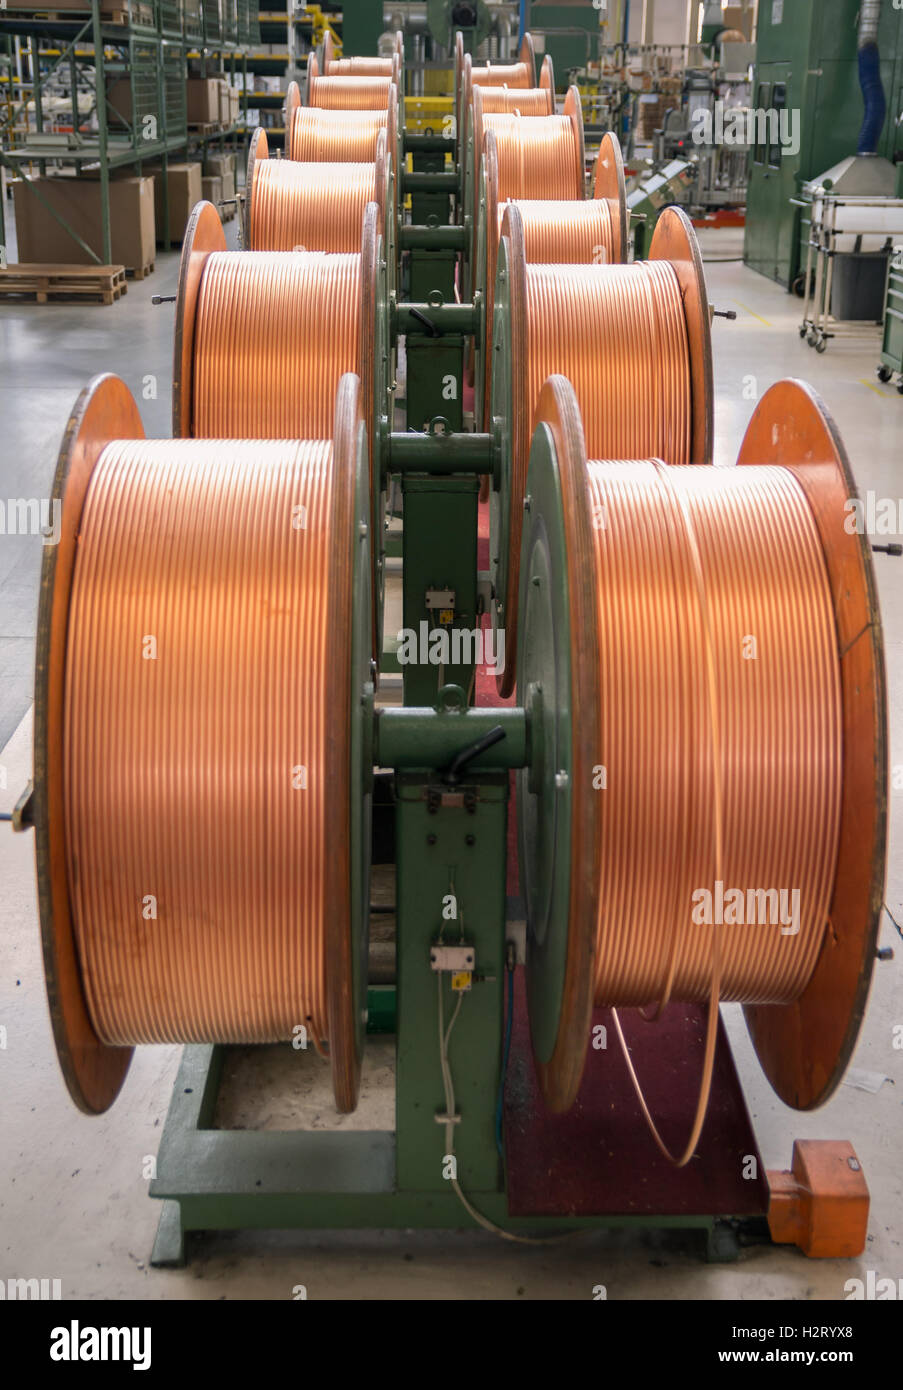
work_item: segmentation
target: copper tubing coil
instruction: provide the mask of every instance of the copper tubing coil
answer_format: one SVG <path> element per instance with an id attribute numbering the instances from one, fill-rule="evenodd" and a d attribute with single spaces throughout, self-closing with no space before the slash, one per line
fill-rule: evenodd
<path id="1" fill-rule="evenodd" d="M 454 66 L 455 94 L 459 104 L 459 117 L 469 104 L 472 85 L 533 87 L 535 82 L 535 50 L 532 36 L 528 31 L 523 35 L 516 64 L 487 64 L 474 67 L 472 54 L 464 52 L 463 35 L 458 31 L 455 36 L 455 62 Z"/>
<path id="2" fill-rule="evenodd" d="M 353 56 L 348 58 L 332 59 L 328 65 L 324 64 L 324 76 L 393 77 L 393 60 L 375 57 Z"/>
<path id="3" fill-rule="evenodd" d="M 319 162 L 336 163 L 344 160 L 356 164 L 370 162 L 375 158 L 376 142 L 379 131 L 387 126 L 387 111 L 336 111 L 316 107 L 298 106 L 293 114 L 286 159 L 310 163 Z"/>
<path id="4" fill-rule="evenodd" d="M 289 1039 L 302 1023 L 319 1049 L 329 1036 L 324 943 L 331 909 L 328 867 L 342 823 L 329 796 L 330 764 L 323 682 L 333 638 L 324 593 L 331 549 L 348 541 L 335 535 L 331 442 L 133 441 L 107 444 L 95 468 L 86 497 L 70 603 L 67 643 L 63 769 L 69 882 L 75 933 L 88 1009 L 101 1040 L 110 1044 L 177 1042 L 272 1042 Z M 306 509 L 305 529 L 294 526 L 300 508 Z M 156 659 L 141 659 L 153 639 Z"/>
<path id="5" fill-rule="evenodd" d="M 392 76 L 393 59 L 370 56 L 352 56 L 339 58 L 335 57 L 335 45 L 331 31 L 327 30 L 323 43 L 322 58 L 322 71 L 327 75 Z M 393 58 L 397 54 L 402 64 L 404 59 L 403 33 L 396 30 L 393 40 Z"/>
<path id="6" fill-rule="evenodd" d="M 522 88 L 528 88 L 532 86 L 535 79 L 530 67 L 525 61 L 512 64 L 501 64 L 469 65 L 471 85 Z M 465 73 L 468 69 L 467 59 L 465 56 Z"/>
<path id="7" fill-rule="evenodd" d="M 839 646 L 834 534 L 846 492 L 831 466 L 816 465 L 809 479 L 795 467 L 749 464 L 732 469 L 672 468 L 660 461 L 588 461 L 576 397 L 567 379 L 554 375 L 545 385 L 537 412 L 537 442 L 548 429 L 554 441 L 563 510 L 570 620 L 582 641 L 572 652 L 571 895 L 567 910 L 568 953 L 557 1054 L 539 1064 L 545 1093 L 555 1109 L 566 1109 L 575 1097 L 586 1052 L 578 978 L 593 986 L 586 1006 L 610 1007 L 633 1085 L 655 1142 L 667 1159 L 682 1166 L 691 1157 L 704 1122 L 712 1080 L 720 1001 L 734 1000 L 757 1007 L 797 1003 L 814 979 L 836 905 L 841 819 L 848 814 L 843 745 L 849 735 L 870 741 L 880 713 L 866 691 L 860 703 L 870 719 L 847 729 L 849 690 L 869 677 L 843 678 Z M 624 1040 L 617 1009 L 638 1006 L 651 1022 L 671 1000 L 709 1003 L 699 1098 L 688 1141 L 675 1156 L 658 1131 Z M 851 924 L 842 908 L 836 922 L 835 950 Z M 599 763 L 605 768 L 604 794 L 595 791 Z M 850 564 L 849 591 L 858 584 Z"/>
<path id="8" fill-rule="evenodd" d="M 525 115 L 555 115 L 555 91 L 554 72 L 551 56 L 546 56 L 543 62 L 538 86 L 525 87 L 479 83 L 473 76 L 469 61 L 464 65 L 459 103 L 460 107 L 461 136 L 466 148 L 472 127 L 474 94 L 478 86 L 481 93 L 482 106 L 485 113 L 503 113 L 518 110 Z M 479 146 L 476 146 L 475 157 L 479 160 Z"/>
<path id="9" fill-rule="evenodd" d="M 287 91 L 284 112 L 286 135 L 286 157 L 304 162 L 342 162 L 363 163 L 375 160 L 377 135 L 380 128 L 386 128 L 388 150 L 394 161 L 397 156 L 398 136 L 398 94 L 393 85 L 386 102 L 380 102 L 372 109 L 346 110 L 302 105 L 298 82 L 290 82 Z"/>
<path id="10" fill-rule="evenodd" d="M 615 1028 L 638 1100 L 657 1148 L 679 1167 L 691 1160 L 705 1120 L 713 1076 L 720 1001 L 787 1004 L 799 998 L 812 977 L 826 934 L 835 877 L 841 804 L 842 706 L 834 611 L 818 529 L 804 491 L 790 470 L 774 467 L 670 469 L 658 460 L 643 463 L 588 462 L 586 504 L 605 524 L 592 526 L 596 650 L 600 655 L 596 737 L 605 754 L 606 784 L 600 851 L 595 944 L 595 1003 L 612 1006 Z M 618 1017 L 619 1007 L 655 1005 L 655 1018 L 670 1000 L 707 1001 L 708 1017 L 699 1093 L 689 1135 L 675 1153 L 664 1140 L 644 1096 Z M 756 642 L 754 659 L 744 659 L 743 643 Z M 718 892 L 731 894 L 726 911 Z"/>
<path id="11" fill-rule="evenodd" d="M 517 208 L 522 228 L 526 261 L 553 264 L 612 264 L 620 261 L 620 227 L 615 225 L 609 199 L 572 199 L 551 201 L 519 198 L 503 203 L 499 197 L 497 142 L 495 132 L 487 132 L 484 138 L 484 175 L 485 223 L 482 249 L 486 264 L 477 271 L 477 285 L 482 288 L 486 303 L 483 402 L 484 429 L 489 417 L 491 393 L 493 311 L 499 240 L 506 209 L 512 206 Z"/>
<path id="12" fill-rule="evenodd" d="M 555 372 L 571 381 L 583 416 L 588 451 L 594 456 L 617 458 L 657 457 L 676 466 L 692 462 L 691 367 L 684 304 L 677 274 L 668 261 L 652 261 L 624 265 L 523 265 L 523 304 L 516 310 L 523 327 L 512 334 L 510 352 L 511 408 L 508 540 L 499 536 L 498 545 L 504 544 L 507 564 L 505 584 L 506 670 L 499 680 L 505 695 L 513 687 L 517 646 L 517 602 L 524 498 L 533 418 L 544 381 Z M 509 207 L 505 218 L 517 215 Z"/>
<path id="13" fill-rule="evenodd" d="M 672 266 L 664 260 L 620 265 L 525 265 L 527 332 L 524 358 L 513 354 L 512 375 L 523 389 L 521 420 L 532 422 L 542 385 L 552 372 L 559 372 L 572 381 L 583 416 L 588 450 L 594 455 L 616 458 L 655 456 L 675 466 L 690 463 L 691 421 L 690 368 L 686 324 L 679 282 Z M 526 451 L 521 451 L 514 464 L 525 482 Z"/>
<path id="14" fill-rule="evenodd" d="M 617 231 L 613 224 L 610 204 L 607 199 L 552 201 L 517 199 L 517 206 L 523 224 L 525 253 L 527 261 L 551 264 L 611 264 L 620 261 Z M 505 208 L 501 206 L 498 213 L 499 229 Z"/>
<path id="15" fill-rule="evenodd" d="M 197 299 L 192 360 L 192 434 L 199 438 L 330 438 L 337 385 L 344 372 L 362 373 L 361 254 L 258 252 L 211 252 L 204 263 Z"/>
<path id="16" fill-rule="evenodd" d="M 720 1000 L 787 1003 L 799 997 L 810 978 L 823 940 L 835 869 L 840 811 L 841 701 L 834 612 L 818 530 L 803 489 L 789 470 L 775 467 L 669 469 L 660 463 L 587 462 L 587 506 L 605 524 L 592 527 L 597 650 L 601 656 L 596 728 L 606 767 L 596 938 L 595 995 L 597 1005 L 632 1006 L 709 998 L 719 968 L 711 930 L 691 923 L 692 894 L 701 887 L 799 889 L 799 931 L 795 935 L 753 924 L 728 926 L 720 934 Z M 755 641 L 754 659 L 744 659 L 744 639 Z M 711 691 L 707 675 L 709 643 L 715 680 Z"/>
<path id="17" fill-rule="evenodd" d="M 491 130 L 496 138 L 499 203 L 512 198 L 562 200 L 585 198 L 585 182 L 583 126 L 579 103 L 573 87 L 566 98 L 565 115 L 529 116 L 518 114 L 514 106 L 508 111 L 484 112 L 482 89 L 475 90 L 473 103 L 474 207 L 478 206 L 480 169 L 485 152 L 485 133 Z"/>
<path id="18" fill-rule="evenodd" d="M 390 91 L 394 90 L 397 96 L 401 72 L 400 64 L 397 54 L 392 57 L 392 76 L 324 76 L 320 74 L 316 54 L 311 54 L 308 63 L 307 90 L 307 105 L 333 109 L 351 109 L 364 110 L 379 109 L 388 105 Z"/>
<path id="19" fill-rule="evenodd" d="M 384 228 L 388 195 L 385 133 L 381 132 L 377 163 L 317 163 L 307 166 L 288 160 L 255 159 L 248 209 L 249 249 L 253 251 L 319 251 L 337 253 L 355 251 L 360 245 L 363 214 L 368 203 L 375 202 L 379 208 L 379 229 Z"/>

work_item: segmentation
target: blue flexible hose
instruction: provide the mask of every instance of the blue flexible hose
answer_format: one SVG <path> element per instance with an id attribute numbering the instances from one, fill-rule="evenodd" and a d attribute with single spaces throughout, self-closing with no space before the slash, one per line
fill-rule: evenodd
<path id="1" fill-rule="evenodd" d="M 860 85 L 862 90 L 865 108 L 863 122 L 859 135 L 857 151 L 859 155 L 876 154 L 886 115 L 886 99 L 880 72 L 880 54 L 876 44 L 870 43 L 861 48 L 858 55 Z"/>

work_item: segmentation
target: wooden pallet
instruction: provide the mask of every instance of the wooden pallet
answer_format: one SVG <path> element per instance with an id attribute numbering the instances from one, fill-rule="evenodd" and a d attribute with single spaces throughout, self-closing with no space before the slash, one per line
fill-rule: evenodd
<path id="1" fill-rule="evenodd" d="M 145 278 L 155 270 L 155 261 L 144 267 L 126 267 L 125 272 L 126 276 L 139 281 Z"/>
<path id="2" fill-rule="evenodd" d="M 222 122 L 200 123 L 195 123 L 189 122 L 187 125 L 187 131 L 191 134 L 204 137 L 224 134 L 232 129 L 231 124 Z"/>
<path id="3" fill-rule="evenodd" d="M 104 304 L 112 304 L 127 292 L 125 269 L 120 265 L 90 266 L 71 264 L 20 263 L 10 265 L 0 272 L 0 299 L 26 297 L 39 304 L 66 300 L 91 298 Z"/>

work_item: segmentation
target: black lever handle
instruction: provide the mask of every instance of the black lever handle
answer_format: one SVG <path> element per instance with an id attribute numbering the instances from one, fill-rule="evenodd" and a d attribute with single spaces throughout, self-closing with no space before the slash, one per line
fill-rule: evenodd
<path id="1" fill-rule="evenodd" d="M 483 736 L 472 744 L 459 752 L 448 766 L 444 775 L 444 781 L 449 785 L 454 785 L 458 782 L 460 774 L 464 768 L 469 762 L 506 737 L 505 729 L 500 725 L 496 725 Z"/>

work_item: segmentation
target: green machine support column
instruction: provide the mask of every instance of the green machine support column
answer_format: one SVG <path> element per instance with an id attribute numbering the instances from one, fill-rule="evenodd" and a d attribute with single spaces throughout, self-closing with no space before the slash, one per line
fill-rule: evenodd
<path id="1" fill-rule="evenodd" d="M 461 431 L 463 427 L 464 350 L 469 334 L 479 332 L 482 304 L 456 304 L 452 296 L 448 301 L 439 289 L 421 303 L 407 303 L 396 306 L 394 316 L 395 332 L 406 335 L 407 375 L 407 424 L 413 430 L 425 430 L 436 416 L 446 418 L 452 431 Z"/>
<path id="2" fill-rule="evenodd" d="M 467 338 L 457 335 L 445 336 L 440 340 L 419 334 L 409 334 L 406 338 L 406 362 L 407 366 L 406 409 L 408 423 L 413 430 L 425 430 L 432 419 L 442 415 L 453 431 L 461 431 L 463 427 L 464 350 Z"/>
<path id="3" fill-rule="evenodd" d="M 405 705 L 426 706 L 434 703 L 440 687 L 453 682 L 469 692 L 474 674 L 474 637 L 479 621 L 477 614 L 477 512 L 480 481 L 476 476 L 429 477 L 404 474 L 402 484 L 404 515 L 403 558 L 403 627 L 415 636 L 417 662 L 402 661 Z M 468 657 L 445 665 L 422 659 L 439 649 L 444 640 L 435 633 L 447 634 L 448 654 Z"/>
<path id="4" fill-rule="evenodd" d="M 396 1094 L 397 1185 L 401 1191 L 449 1193 L 445 1125 L 436 1118 L 446 1113 L 439 1044 L 439 986 L 441 982 L 446 1031 L 461 995 L 452 989 L 450 972 L 437 973 L 431 966 L 431 948 L 471 948 L 474 974 L 449 1041 L 449 1060 L 455 1095 L 454 1149 L 459 1183 L 469 1196 L 500 1191 L 501 1169 L 495 1142 L 495 1114 L 501 1063 L 505 958 L 505 862 L 508 774 L 485 775 L 451 789 L 409 773 L 396 780 L 398 1031 Z"/>

